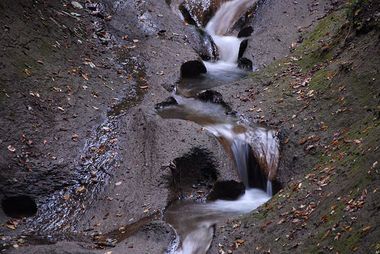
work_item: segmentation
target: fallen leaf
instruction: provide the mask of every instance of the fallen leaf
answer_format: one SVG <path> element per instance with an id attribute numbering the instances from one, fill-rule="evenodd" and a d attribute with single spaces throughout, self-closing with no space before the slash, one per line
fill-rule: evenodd
<path id="1" fill-rule="evenodd" d="M 71 4 L 74 8 L 81 9 L 83 9 L 83 7 L 80 3 L 76 1 L 72 1 Z"/>
<path id="2" fill-rule="evenodd" d="M 14 230 L 17 228 L 15 226 L 10 224 L 6 224 L 6 227 L 10 229 Z"/>
<path id="3" fill-rule="evenodd" d="M 25 70 L 24 68 L 24 72 L 27 76 L 31 76 L 31 74 L 30 70 L 26 68 Z"/>
<path id="4" fill-rule="evenodd" d="M 77 142 L 79 137 L 79 135 L 77 134 L 73 134 L 72 137 L 71 137 L 74 142 Z"/>
<path id="5" fill-rule="evenodd" d="M 238 248 L 245 243 L 245 240 L 239 239 L 235 241 L 235 247 Z"/>
<path id="6" fill-rule="evenodd" d="M 80 186 L 80 187 L 76 189 L 76 193 L 82 193 L 86 191 L 86 188 L 84 186 Z"/>
<path id="7" fill-rule="evenodd" d="M 8 145 L 7 149 L 11 152 L 15 152 L 16 150 L 16 148 L 14 146 L 10 145 Z"/>
<path id="8" fill-rule="evenodd" d="M 89 80 L 88 75 L 83 73 L 83 74 L 80 75 L 87 81 Z"/>
<path id="9" fill-rule="evenodd" d="M 371 226 L 367 226 L 365 227 L 361 230 L 363 234 L 364 232 L 364 234 L 368 233 L 368 231 L 373 227 Z"/>

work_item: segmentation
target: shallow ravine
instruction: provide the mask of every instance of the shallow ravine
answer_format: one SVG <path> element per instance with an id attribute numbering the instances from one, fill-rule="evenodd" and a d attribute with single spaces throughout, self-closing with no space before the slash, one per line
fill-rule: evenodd
<path id="1" fill-rule="evenodd" d="M 180 199 L 171 204 L 166 210 L 164 219 L 175 229 L 177 237 L 169 248 L 167 253 L 188 254 L 205 254 L 210 247 L 213 237 L 215 224 L 230 217 L 250 212 L 269 200 L 273 194 L 271 179 L 274 181 L 279 159 L 279 142 L 276 131 L 250 124 L 241 116 L 234 112 L 224 103 L 221 95 L 206 89 L 221 85 L 228 84 L 245 76 L 247 72 L 238 67 L 238 63 L 240 52 L 240 45 L 245 38 L 240 38 L 226 34 L 234 24 L 256 1 L 235 0 L 221 5 L 215 14 L 208 23 L 205 30 L 211 37 L 218 50 L 218 61 L 203 61 L 206 73 L 197 78 L 186 78 L 181 80 L 170 98 L 156 106 L 157 113 L 162 117 L 168 119 L 181 119 L 197 123 L 217 139 L 224 148 L 226 153 L 234 163 L 236 169 L 245 188 L 236 200 L 224 200 L 222 195 L 219 200 L 203 202 Z"/>
<path id="2" fill-rule="evenodd" d="M 6 67 L 0 70 L 3 74 L 12 72 L 7 63 L 19 67 L 14 73 L 32 73 L 21 82 L 5 74 L 4 90 L 0 92 L 0 127 L 5 135 L 0 136 L 0 196 L 5 214 L 0 210 L 0 252 L 16 254 L 85 253 L 98 254 L 173 253 L 184 245 L 204 251 L 212 241 L 207 254 L 226 253 L 371 253 L 379 250 L 379 172 L 379 57 L 379 26 L 372 26 L 378 19 L 378 3 L 371 0 L 351 10 L 345 7 L 327 15 L 326 3 L 338 6 L 337 1 L 264 1 L 247 25 L 253 26 L 254 31 L 244 55 L 262 70 L 253 73 L 237 68 L 228 73 L 223 65 L 197 51 L 193 40 L 185 37 L 197 30 L 176 18 L 162 1 L 99 1 L 120 6 L 120 11 L 111 13 L 115 30 L 107 26 L 100 33 L 120 40 L 129 53 L 126 58 L 134 61 L 126 69 L 133 71 L 136 65 L 145 66 L 146 70 L 135 72 L 137 78 L 125 74 L 121 66 L 110 64 L 112 49 L 90 44 L 70 33 L 78 21 L 67 14 L 62 16 L 59 11 L 79 13 L 85 23 L 86 10 L 73 9 L 69 1 L 62 7 L 62 1 L 46 0 L 29 3 L 17 0 L 7 6 L 7 0 L 2 5 L 5 48 L 10 52 L 1 57 Z M 272 185 L 273 198 L 253 211 L 248 193 L 239 177 L 249 180 L 244 184 L 257 187 L 266 199 L 271 192 L 266 166 L 272 164 L 270 157 L 256 160 L 278 142 L 272 137 L 279 137 L 281 149 L 276 178 L 285 188 L 278 194 Z M 83 44 L 55 49 L 52 60 L 35 49 L 39 44 L 32 41 L 28 44 L 29 50 L 13 45 L 23 33 L 48 28 L 52 45 L 63 44 L 63 38 L 55 34 L 58 23 L 69 27 L 64 37 L 76 44 L 79 38 Z M 208 72 L 180 79 L 180 66 L 193 60 L 204 65 Z M 18 203 L 17 197 L 26 197 L 32 209 L 18 215 L 27 218 L 15 219 L 7 207 Z M 22 13 L 29 15 L 25 23 L 11 21 Z M 139 17 L 144 25 L 151 24 L 149 36 L 140 29 Z M 306 32 L 313 27 L 310 22 L 320 23 L 310 37 Z M 29 9 L 32 4 L 42 12 L 33 14 Z M 263 55 L 272 64 L 264 69 Z M 16 37 L 11 42 L 5 34 L 12 32 Z M 261 174 L 246 174 L 245 167 Z M 219 69 L 211 76 L 210 64 Z M 239 34 L 239 26 L 227 35 Z M 17 15 L 8 14 L 10 9 L 17 9 Z M 39 33 L 31 32 L 31 37 L 41 38 Z M 183 0 L 189 3 L 202 2 L 198 0 Z M 29 54 L 17 61 L 19 54 Z M 179 80 L 175 92 L 171 90 Z M 240 211 L 230 211 L 231 206 Z M 347 12 L 356 15 L 346 17 Z"/>

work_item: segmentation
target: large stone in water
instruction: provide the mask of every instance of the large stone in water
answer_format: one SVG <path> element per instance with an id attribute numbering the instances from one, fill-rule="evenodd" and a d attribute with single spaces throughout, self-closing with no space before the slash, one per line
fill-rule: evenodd
<path id="1" fill-rule="evenodd" d="M 205 66 L 202 61 L 197 60 L 193 60 L 191 61 L 185 62 L 185 63 L 181 65 L 180 73 L 182 78 L 194 78 L 202 74 L 207 73 L 207 70 Z"/>
<path id="2" fill-rule="evenodd" d="M 208 90 L 203 92 L 197 95 L 198 99 L 205 102 L 209 102 L 218 104 L 222 104 L 224 103 L 222 95 L 219 92 L 211 90 Z"/>
<path id="3" fill-rule="evenodd" d="M 202 101 L 207 102 L 218 104 L 219 104 L 225 108 L 226 112 L 231 112 L 232 110 L 230 106 L 226 103 L 224 101 L 222 96 L 223 95 L 218 92 L 211 90 L 207 90 L 198 94 L 197 98 Z"/>
<path id="4" fill-rule="evenodd" d="M 208 33 L 201 29 L 196 27 L 189 27 L 189 31 L 191 31 L 187 34 L 187 38 L 190 44 L 198 55 L 204 60 L 207 61 L 213 61 L 217 60 L 218 56 L 218 49 L 212 38 Z"/>
<path id="5" fill-rule="evenodd" d="M 185 0 L 180 4 L 179 8 L 186 22 L 190 24 L 196 25 L 199 27 L 205 27 L 208 22 L 214 15 L 220 6 L 228 0 L 205 0 L 201 1 L 197 0 Z"/>
<path id="6" fill-rule="evenodd" d="M 169 106 L 178 105 L 177 101 L 172 97 L 168 97 L 168 98 L 164 100 L 165 101 L 159 103 L 155 105 L 155 109 L 158 110 L 162 109 Z"/>

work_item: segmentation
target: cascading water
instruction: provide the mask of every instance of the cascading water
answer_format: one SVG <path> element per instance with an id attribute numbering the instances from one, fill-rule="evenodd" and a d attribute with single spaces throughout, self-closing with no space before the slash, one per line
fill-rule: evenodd
<path id="1" fill-rule="evenodd" d="M 259 0 L 235 0 L 223 3 L 214 16 L 208 23 L 204 30 L 212 39 L 212 42 L 208 41 L 208 43 L 215 44 L 218 52 L 218 61 L 202 61 L 207 70 L 207 73 L 196 78 L 184 80 L 178 87 L 178 92 L 183 96 L 191 97 L 202 91 L 233 81 L 240 79 L 247 74 L 247 69 L 253 68 L 252 66 L 246 67 L 239 66 L 238 61 L 244 51 L 241 51 L 241 43 L 248 38 L 244 37 L 239 38 L 228 34 L 233 26 L 243 14 L 247 12 L 248 9 L 256 4 Z"/>
<path id="2" fill-rule="evenodd" d="M 241 38 L 227 35 L 232 26 L 257 0 L 234 0 L 223 4 L 206 26 L 206 30 L 213 39 L 219 51 L 219 60 L 215 62 L 204 62 L 207 70 L 206 82 L 195 79 L 190 82 L 186 80 L 177 87 L 171 99 L 156 107 L 158 113 L 162 118 L 181 119 L 191 121 L 200 125 L 219 140 L 234 161 L 240 177 L 246 188 L 245 193 L 235 201 L 220 200 L 204 203 L 196 203 L 189 201 L 177 201 L 167 209 L 165 219 L 176 231 L 179 238 L 168 252 L 178 254 L 205 254 L 209 248 L 213 237 L 214 225 L 218 222 L 230 216 L 249 212 L 268 201 L 272 195 L 272 186 L 270 180 L 275 176 L 279 157 L 279 144 L 275 131 L 256 126 L 252 127 L 242 123 L 242 118 L 226 114 L 226 109 L 220 104 L 200 100 L 196 98 L 185 98 L 198 96 L 199 92 L 215 86 L 214 80 L 231 80 L 241 77 L 242 72 L 238 67 L 237 63 Z M 252 177 L 261 183 L 256 186 L 255 181 L 251 181 Z"/>
<path id="3" fill-rule="evenodd" d="M 247 189 L 249 187 L 248 176 L 248 162 L 250 149 L 248 144 L 245 142 L 238 139 L 234 139 L 231 146 L 232 153 L 234 157 L 237 169 L 239 173 L 240 178 L 243 182 Z"/>
<path id="4" fill-rule="evenodd" d="M 215 62 L 204 62 L 204 63 L 210 76 L 219 76 L 223 71 L 230 74 L 229 77 L 237 77 L 242 75 L 242 70 L 238 68 L 237 62 L 241 43 L 245 38 L 239 38 L 235 36 L 228 36 L 227 34 L 235 22 L 252 6 L 258 1 L 256 0 L 235 0 L 224 3 L 208 23 L 205 29 L 211 36 L 219 51 L 219 61 Z"/>
<path id="5" fill-rule="evenodd" d="M 218 35 L 223 36 L 227 34 L 231 28 L 234 23 L 251 7 L 258 1 L 256 0 L 233 0 L 223 4 L 218 10 L 215 14 L 213 18 L 207 23 L 206 29 L 210 34 L 212 36 Z"/>
<path id="6" fill-rule="evenodd" d="M 240 45 L 243 39 L 232 36 L 226 36 L 227 33 L 231 27 L 244 12 L 257 1 L 253 0 L 235 0 L 233 1 L 224 3 L 220 8 L 215 15 L 209 22 L 206 27 L 206 31 L 210 34 L 213 39 L 219 50 L 220 57 L 220 61 L 228 63 L 233 64 L 237 62 Z"/>

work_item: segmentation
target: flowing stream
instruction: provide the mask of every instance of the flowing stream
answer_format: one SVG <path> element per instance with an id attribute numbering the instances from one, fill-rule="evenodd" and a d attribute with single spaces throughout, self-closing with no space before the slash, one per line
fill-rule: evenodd
<path id="1" fill-rule="evenodd" d="M 257 0 L 234 0 L 222 4 L 214 16 L 208 23 L 205 30 L 212 38 L 219 51 L 219 59 L 215 62 L 203 62 L 208 72 L 199 78 L 181 80 L 175 89 L 169 102 L 162 103 L 156 107 L 158 114 L 163 118 L 188 120 L 198 124 L 218 139 L 234 162 L 240 177 L 246 188 L 245 193 L 236 200 L 219 200 L 202 203 L 186 200 L 179 200 L 170 205 L 165 214 L 165 219 L 175 230 L 178 236 L 167 253 L 184 254 L 205 254 L 211 245 L 214 232 L 214 227 L 216 223 L 229 217 L 250 212 L 270 199 L 272 195 L 272 184 L 270 180 L 274 179 L 278 164 L 279 156 L 279 142 L 275 131 L 251 124 L 238 114 L 232 114 L 225 104 L 199 98 L 199 94 L 210 88 L 242 78 L 247 73 L 239 68 L 237 63 L 240 45 L 244 38 L 228 35 L 233 24 L 251 7 L 256 4 Z"/>

